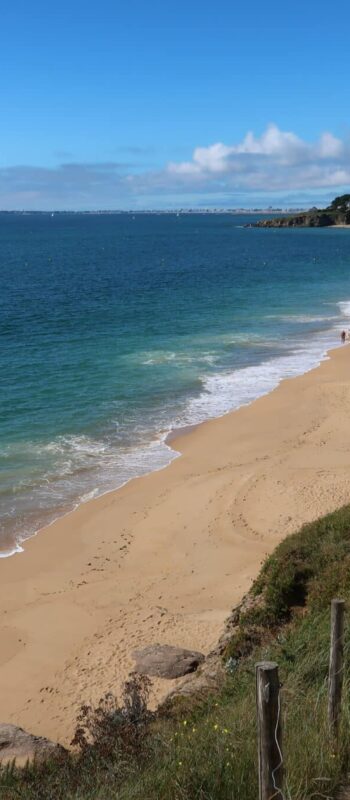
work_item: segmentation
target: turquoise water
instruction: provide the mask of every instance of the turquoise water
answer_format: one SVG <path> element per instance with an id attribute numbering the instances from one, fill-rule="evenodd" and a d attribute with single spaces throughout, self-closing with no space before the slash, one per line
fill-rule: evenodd
<path id="1" fill-rule="evenodd" d="M 3 551 L 14 551 L 27 536 L 80 502 L 121 485 L 132 477 L 164 466 L 176 455 L 165 442 L 168 431 L 228 412 L 273 389 L 282 378 L 302 373 L 321 361 L 327 348 L 338 343 L 340 329 L 350 324 L 350 233 L 346 230 L 280 230 L 248 229 L 242 226 L 251 218 L 223 215 L 17 216 L 0 214 L 0 503 L 0 543 Z"/>

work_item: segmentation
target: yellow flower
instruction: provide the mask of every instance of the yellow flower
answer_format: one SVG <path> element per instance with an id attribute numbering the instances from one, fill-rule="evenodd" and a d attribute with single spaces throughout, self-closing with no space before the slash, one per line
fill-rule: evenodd
<path id="1" fill-rule="evenodd" d="M 183 723 L 184 726 L 188 725 L 187 724 L 187 720 L 184 720 Z"/>
<path id="2" fill-rule="evenodd" d="M 196 732 L 196 728 L 194 726 L 192 729 L 192 733 L 195 733 Z"/>
<path id="3" fill-rule="evenodd" d="M 182 766 L 182 761 L 179 761 L 178 764 L 178 766 Z"/>
<path id="4" fill-rule="evenodd" d="M 216 730 L 218 729 L 218 724 L 216 724 L 213 726 L 215 731 Z"/>
<path id="5" fill-rule="evenodd" d="M 223 731 L 223 733 L 228 734 L 229 732 L 227 728 L 224 728 Z"/>

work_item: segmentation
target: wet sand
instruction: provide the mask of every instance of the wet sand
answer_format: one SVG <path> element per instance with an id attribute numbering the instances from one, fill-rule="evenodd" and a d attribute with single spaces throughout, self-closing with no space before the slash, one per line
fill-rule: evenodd
<path id="1" fill-rule="evenodd" d="M 2 720 L 19 725 L 67 744 L 72 737 L 77 710 L 83 702 L 95 702 L 109 689 L 118 694 L 133 665 L 132 650 L 154 642 L 173 644 L 208 652 L 217 641 L 227 614 L 249 587 L 265 557 L 281 539 L 304 523 L 350 502 L 350 347 L 333 350 L 330 359 L 304 376 L 284 381 L 275 391 L 240 410 L 204 424 L 172 441 L 172 446 L 183 454 L 165 469 L 133 481 L 118 490 L 83 505 L 27 541 L 23 553 L 1 561 L 0 703 Z M 174 682 L 158 680 L 154 685 L 153 704 L 171 688 Z"/>

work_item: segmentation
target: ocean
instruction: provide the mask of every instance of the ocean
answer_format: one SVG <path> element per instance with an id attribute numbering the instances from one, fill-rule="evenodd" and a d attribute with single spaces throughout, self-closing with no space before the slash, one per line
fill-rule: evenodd
<path id="1" fill-rule="evenodd" d="M 3 556 L 21 550 L 21 543 L 44 525 L 91 498 L 124 484 L 131 478 L 164 467 L 177 455 L 167 442 L 168 432 L 227 413 L 274 389 L 282 379 L 308 371 L 323 359 L 328 348 L 338 345 L 340 330 L 350 325 L 350 232 L 342 229 L 257 229 L 244 227 L 252 216 L 183 214 L 107 215 L 0 215 L 0 549 Z"/>

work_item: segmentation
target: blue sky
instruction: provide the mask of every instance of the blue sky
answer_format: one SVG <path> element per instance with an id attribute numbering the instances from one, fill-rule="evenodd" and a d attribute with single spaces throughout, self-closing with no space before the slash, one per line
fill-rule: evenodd
<path id="1" fill-rule="evenodd" d="M 221 206 L 308 203 L 330 197 L 350 184 L 350 104 L 348 42 L 350 12 L 345 2 L 338 3 L 334 15 L 328 2 L 283 2 L 215 3 L 150 1 L 96 2 L 27 3 L 20 0 L 2 10 L 0 36 L 1 65 L 0 76 L 0 208 L 128 208 L 215 205 Z"/>

